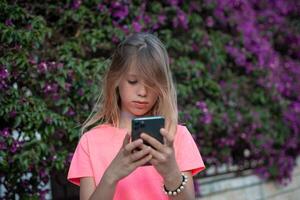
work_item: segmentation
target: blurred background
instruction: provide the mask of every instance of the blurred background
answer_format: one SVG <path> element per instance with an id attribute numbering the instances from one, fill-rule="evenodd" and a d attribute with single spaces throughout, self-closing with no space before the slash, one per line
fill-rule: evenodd
<path id="1" fill-rule="evenodd" d="M 97 0 L 70 0 L 66 1 L 50 0 L 41 1 L 35 0 L 0 0 L 0 199 L 78 199 L 79 188 L 67 182 L 66 178 L 71 158 L 80 136 L 80 125 L 89 115 L 100 91 L 103 72 L 109 64 L 112 53 L 118 43 L 132 32 L 150 32 L 158 36 L 166 46 L 178 92 L 178 100 L 180 115 L 180 122 L 188 127 L 198 146 L 207 168 L 194 178 L 197 199 L 213 200 L 226 199 L 287 199 L 296 200 L 300 193 L 300 169 L 299 165 L 300 141 L 300 0 L 175 0 L 157 1 L 135 0 L 101 1 Z"/>

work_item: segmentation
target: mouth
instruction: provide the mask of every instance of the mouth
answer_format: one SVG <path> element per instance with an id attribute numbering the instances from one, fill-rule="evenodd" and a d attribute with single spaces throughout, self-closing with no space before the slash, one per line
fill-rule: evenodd
<path id="1" fill-rule="evenodd" d="M 147 107 L 148 103 L 148 102 L 133 101 L 134 106 L 138 109 L 145 109 Z"/>
<path id="2" fill-rule="evenodd" d="M 149 103 L 147 102 L 137 101 L 133 101 L 135 104 L 146 105 Z"/>

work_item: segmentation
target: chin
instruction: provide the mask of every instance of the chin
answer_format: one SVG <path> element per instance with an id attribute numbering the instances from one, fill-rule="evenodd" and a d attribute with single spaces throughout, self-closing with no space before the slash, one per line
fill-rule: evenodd
<path id="1" fill-rule="evenodd" d="M 147 114 L 149 112 L 147 111 L 142 111 L 138 112 L 132 112 L 133 115 L 138 116 L 143 116 Z"/>

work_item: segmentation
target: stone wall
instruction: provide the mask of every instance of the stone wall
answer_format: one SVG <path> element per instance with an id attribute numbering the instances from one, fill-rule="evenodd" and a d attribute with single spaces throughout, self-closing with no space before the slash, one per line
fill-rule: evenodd
<path id="1" fill-rule="evenodd" d="M 300 158 L 297 161 L 297 167 L 294 169 L 293 174 L 292 182 L 286 186 L 282 186 L 272 182 L 267 182 L 263 181 L 256 176 L 250 174 L 250 172 L 245 171 L 243 176 L 236 177 L 232 174 L 229 174 L 196 180 L 200 182 L 200 189 L 203 197 L 198 197 L 197 200 L 237 200 L 235 199 L 242 200 L 300 200 Z"/>

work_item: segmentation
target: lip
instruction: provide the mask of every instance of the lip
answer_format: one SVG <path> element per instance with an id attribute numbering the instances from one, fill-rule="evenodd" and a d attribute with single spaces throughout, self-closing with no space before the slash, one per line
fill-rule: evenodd
<path id="1" fill-rule="evenodd" d="M 135 108 L 139 109 L 143 109 L 147 108 L 148 102 L 143 102 L 133 101 L 133 104 Z"/>
<path id="2" fill-rule="evenodd" d="M 133 103 L 137 104 L 146 105 L 149 103 L 147 102 L 137 101 L 133 101 Z"/>

